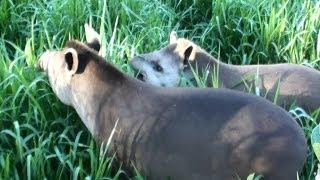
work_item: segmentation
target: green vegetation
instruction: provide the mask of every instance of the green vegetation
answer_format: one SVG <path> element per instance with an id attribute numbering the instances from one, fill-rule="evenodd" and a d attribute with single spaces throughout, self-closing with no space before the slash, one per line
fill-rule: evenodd
<path id="1" fill-rule="evenodd" d="M 284 62 L 303 64 L 319 69 L 320 65 L 320 2 L 313 0 L 245 0 L 241 1 L 225 0 L 119 0 L 67 0 L 38 1 L 26 0 L 0 0 L 0 161 L 0 179 L 71 179 L 96 179 L 105 178 L 116 179 L 121 175 L 126 174 L 121 170 L 121 165 L 114 164 L 114 158 L 105 154 L 106 147 L 99 147 L 94 141 L 72 108 L 62 104 L 53 93 L 45 76 L 34 67 L 37 59 L 46 49 L 61 48 L 69 38 L 84 40 L 84 23 L 91 21 L 95 29 L 101 29 L 107 43 L 103 46 L 107 53 L 106 59 L 115 65 L 124 72 L 134 75 L 128 63 L 135 53 L 140 53 L 157 49 L 167 44 L 171 29 L 177 30 L 179 35 L 192 39 L 222 61 L 235 64 L 277 63 Z M 315 119 L 318 112 L 311 114 L 306 113 L 298 107 L 292 107 L 291 113 L 303 128 L 309 141 L 310 149 L 307 161 L 299 179 L 314 179 L 318 161 L 311 147 L 310 140 L 311 133 L 316 124 Z M 133 173 L 132 177 L 136 179 L 144 179 L 137 173 Z"/>

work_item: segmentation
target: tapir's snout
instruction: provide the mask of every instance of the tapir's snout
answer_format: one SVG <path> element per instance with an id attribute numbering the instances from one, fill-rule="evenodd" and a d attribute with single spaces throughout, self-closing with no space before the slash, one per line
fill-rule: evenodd
<path id="1" fill-rule="evenodd" d="M 133 58 L 130 62 L 130 64 L 135 70 L 139 70 L 142 68 L 140 68 L 144 60 L 144 58 L 142 56 L 138 55 L 134 57 Z"/>
<path id="2" fill-rule="evenodd" d="M 139 80 L 144 81 L 145 81 L 145 75 L 141 72 L 142 70 L 142 65 L 144 62 L 142 61 L 145 61 L 144 57 L 138 55 L 134 57 L 130 62 L 131 67 L 134 69 L 136 76 Z"/>
<path id="3" fill-rule="evenodd" d="M 47 51 L 41 55 L 38 61 L 37 65 L 42 71 L 46 71 L 48 67 L 48 62 L 51 58 L 51 57 L 53 54 L 53 52 Z"/>

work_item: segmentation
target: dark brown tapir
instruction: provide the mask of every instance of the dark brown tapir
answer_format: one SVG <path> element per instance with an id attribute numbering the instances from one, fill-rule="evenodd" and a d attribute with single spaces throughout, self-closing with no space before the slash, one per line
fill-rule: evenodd
<path id="1" fill-rule="evenodd" d="M 232 179 L 245 178 L 252 173 L 263 174 L 266 179 L 279 180 L 291 180 L 296 178 L 298 172 L 302 167 L 307 157 L 307 146 L 303 131 L 285 110 L 260 97 L 226 89 L 176 88 L 163 88 L 150 85 L 122 73 L 107 62 L 88 46 L 77 41 L 69 41 L 63 49 L 56 51 L 47 51 L 40 57 L 39 66 L 45 71 L 54 92 L 63 103 L 74 107 L 81 119 L 95 139 L 99 142 L 106 142 L 114 130 L 112 141 L 109 151 L 116 154 L 119 160 L 126 165 L 132 164 L 149 179 L 164 179 L 168 176 L 172 179 L 211 179 Z"/>
<path id="2" fill-rule="evenodd" d="M 189 79 L 193 79 L 193 71 L 198 70 L 198 73 L 203 76 L 208 72 L 208 85 L 212 84 L 213 81 L 219 83 L 219 87 L 243 91 L 254 91 L 261 96 L 266 98 L 282 107 L 289 109 L 292 104 L 302 107 L 308 112 L 312 112 L 320 108 L 320 72 L 314 69 L 302 65 L 286 64 L 262 65 L 232 65 L 221 62 L 214 58 L 204 50 L 190 40 L 182 38 L 178 38 L 174 30 L 170 36 L 170 44 L 162 49 L 152 52 L 135 56 L 131 62 L 133 68 L 140 72 L 138 77 L 142 80 L 148 83 L 159 86 L 171 87 L 178 86 L 181 75 L 183 74 Z"/>

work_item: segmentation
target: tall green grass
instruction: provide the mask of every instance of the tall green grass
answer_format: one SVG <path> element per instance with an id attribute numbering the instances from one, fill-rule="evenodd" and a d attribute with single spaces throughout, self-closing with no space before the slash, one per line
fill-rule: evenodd
<path id="1" fill-rule="evenodd" d="M 190 38 L 223 62 L 238 64 L 277 63 L 285 62 L 301 64 L 319 68 L 320 48 L 320 2 L 311 0 L 300 0 L 294 1 L 286 0 L 245 0 L 241 1 L 225 0 L 214 1 L 210 0 L 108 0 L 104 1 L 94 0 L 60 0 L 44 1 L 22 0 L 0 0 L 0 162 L 0 179 L 65 179 L 69 178 L 78 179 L 117 179 L 121 176 L 127 176 L 114 157 L 105 154 L 105 148 L 97 145 L 73 109 L 62 104 L 53 93 L 45 76 L 34 67 L 37 59 L 45 50 L 63 47 L 66 41 L 72 38 L 84 40 L 84 23 L 91 21 L 95 29 L 102 29 L 105 40 L 106 59 L 126 73 L 133 75 L 133 72 L 127 62 L 136 54 L 157 49 L 167 44 L 170 31 L 176 29 L 179 35 Z M 308 114 L 297 107 L 293 107 L 291 112 L 303 128 L 310 144 L 310 133 L 316 125 L 315 119 L 318 113 Z M 309 158 L 299 179 L 313 179 L 317 161 L 310 145 Z M 202 77 L 198 77 L 198 86 L 204 86 Z M 132 178 L 144 179 L 137 171 Z"/>

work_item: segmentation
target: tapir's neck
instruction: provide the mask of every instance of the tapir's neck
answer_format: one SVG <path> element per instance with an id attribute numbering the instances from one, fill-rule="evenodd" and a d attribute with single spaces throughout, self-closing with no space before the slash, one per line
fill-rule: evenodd
<path id="1" fill-rule="evenodd" d="M 101 133 L 98 129 L 101 124 L 101 117 L 105 115 L 102 113 L 108 113 L 107 105 L 110 104 L 109 99 L 117 94 L 121 88 L 125 80 L 120 72 L 117 75 L 118 71 L 117 70 L 113 72 L 101 70 L 101 67 L 94 65 L 88 65 L 83 73 L 79 75 L 74 75 L 71 86 L 72 101 L 72 105 L 75 109 L 83 122 L 94 137 L 101 137 Z M 110 121 L 107 127 L 109 129 L 104 129 L 104 133 L 109 132 L 112 130 L 114 123 Z"/>
<path id="2" fill-rule="evenodd" d="M 96 126 L 95 119 L 95 114 L 96 114 L 98 110 L 96 106 L 96 101 L 93 97 L 95 96 L 93 94 L 88 92 L 83 91 L 76 89 L 78 90 L 73 91 L 72 105 L 75 109 L 83 122 L 91 134 L 94 136 L 96 135 L 95 130 Z"/>
<path id="3" fill-rule="evenodd" d="M 216 59 L 206 52 L 201 49 L 196 53 L 195 58 L 195 62 L 190 64 L 194 67 L 191 68 L 202 68 L 202 70 L 206 70 L 209 72 L 213 72 L 212 77 L 208 77 L 210 81 L 213 78 L 218 78 L 220 82 L 220 86 L 225 87 L 227 87 L 232 86 L 233 82 L 241 81 L 241 76 L 237 70 L 237 67 L 235 66 L 224 63 Z"/>

